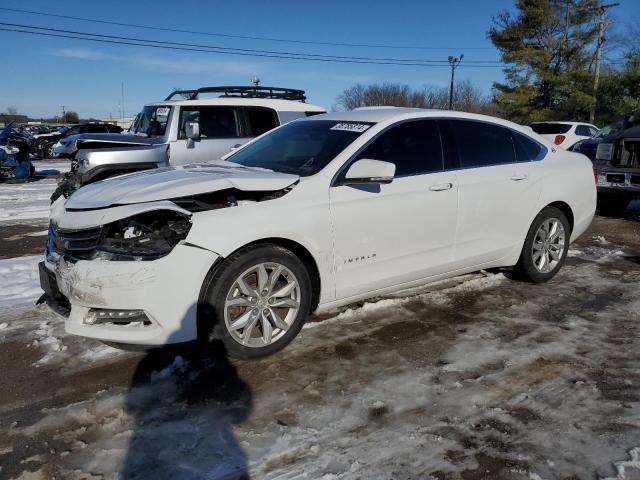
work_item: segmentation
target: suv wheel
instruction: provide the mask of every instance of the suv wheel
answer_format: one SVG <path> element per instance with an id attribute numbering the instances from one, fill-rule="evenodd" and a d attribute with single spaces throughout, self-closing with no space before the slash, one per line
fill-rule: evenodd
<path id="1" fill-rule="evenodd" d="M 272 354 L 283 348 L 295 338 L 310 312 L 312 295 L 312 286 L 308 271 L 302 261 L 287 249 L 273 244 L 261 244 L 244 249 L 232 255 L 210 274 L 205 284 L 205 291 L 198 311 L 200 331 L 207 340 L 218 339 L 224 343 L 230 356 L 237 358 L 256 358 Z"/>
<path id="2" fill-rule="evenodd" d="M 546 207 L 535 218 L 529 230 L 518 262 L 514 270 L 520 278 L 537 283 L 543 283 L 553 278 L 564 264 L 569 246 L 570 230 L 568 220 L 562 211 L 554 207 Z"/>

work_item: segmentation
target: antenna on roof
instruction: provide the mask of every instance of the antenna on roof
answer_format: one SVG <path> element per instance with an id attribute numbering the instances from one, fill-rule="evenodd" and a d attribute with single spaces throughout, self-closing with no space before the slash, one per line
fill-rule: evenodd
<path id="1" fill-rule="evenodd" d="M 251 83 L 253 83 L 255 87 L 258 87 L 260 83 L 261 80 L 256 76 L 255 75 L 250 79 Z"/>

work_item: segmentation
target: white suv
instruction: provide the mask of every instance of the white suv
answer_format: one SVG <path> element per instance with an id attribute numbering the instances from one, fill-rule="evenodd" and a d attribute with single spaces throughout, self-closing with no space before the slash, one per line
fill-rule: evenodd
<path id="1" fill-rule="evenodd" d="M 118 344 L 157 345 L 214 337 L 223 340 L 231 356 L 248 358 L 273 353 L 293 340 L 311 311 L 327 310 L 388 292 L 485 268 L 514 266 L 517 274 L 536 283 L 551 279 L 564 263 L 569 246 L 590 224 L 596 207 L 596 190 L 590 161 L 582 155 L 558 149 L 523 126 L 486 116 L 435 110 L 380 108 L 321 115 L 291 122 L 248 143 L 223 161 L 137 173 L 89 185 L 53 204 L 46 259 L 41 265 L 41 283 L 53 305 L 70 307 L 67 332 Z"/>
<path id="2" fill-rule="evenodd" d="M 325 113 L 324 108 L 306 103 L 305 91 L 276 87 L 252 87 L 226 86 L 174 91 L 164 101 L 148 104 L 141 111 L 127 134 L 93 134 L 73 135 L 61 140 L 53 150 L 57 154 L 72 158 L 72 169 L 62 181 L 52 200 L 61 194 L 67 196 L 81 186 L 100 180 L 130 172 L 218 159 L 250 140 L 278 126 L 299 118 Z M 219 95 L 214 98 L 202 98 L 208 95 Z"/>
<path id="3" fill-rule="evenodd" d="M 576 122 L 536 122 L 529 125 L 531 129 L 545 138 L 564 149 L 569 149 L 579 141 L 592 137 L 598 132 L 599 128 L 591 124 Z"/>

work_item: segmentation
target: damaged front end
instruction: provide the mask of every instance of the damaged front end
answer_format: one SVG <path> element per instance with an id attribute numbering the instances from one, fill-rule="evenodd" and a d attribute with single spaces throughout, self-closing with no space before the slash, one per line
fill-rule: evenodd
<path id="1" fill-rule="evenodd" d="M 45 260 L 40 264 L 41 282 L 47 304 L 55 311 L 67 317 L 66 326 L 68 332 L 113 343 L 156 345 L 194 340 L 197 336 L 197 306 L 199 294 L 208 272 L 220 257 L 216 252 L 188 241 L 193 224 L 202 212 L 219 209 L 247 207 L 252 204 L 277 199 L 291 191 L 298 182 L 298 177 L 260 170 L 214 167 L 206 166 L 140 173 L 90 185 L 79 190 L 66 199 L 60 198 L 53 204 Z"/>

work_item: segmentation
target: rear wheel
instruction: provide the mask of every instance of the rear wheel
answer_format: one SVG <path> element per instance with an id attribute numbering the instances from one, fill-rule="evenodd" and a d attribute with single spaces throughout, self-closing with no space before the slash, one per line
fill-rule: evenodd
<path id="1" fill-rule="evenodd" d="M 564 264 L 569 246 L 570 228 L 566 215 L 556 207 L 546 207 L 536 216 L 529 230 L 518 262 L 514 270 L 517 276 L 523 279 L 537 283 L 543 283 L 553 278 Z"/>
<path id="2" fill-rule="evenodd" d="M 289 250 L 273 244 L 261 244 L 242 250 L 226 259 L 207 279 L 206 288 L 199 310 L 199 326 L 206 340 L 219 339 L 224 343 L 230 356 L 238 358 L 255 358 L 273 354 L 286 346 L 298 334 L 311 310 L 312 286 L 308 271 L 302 261 Z"/>

